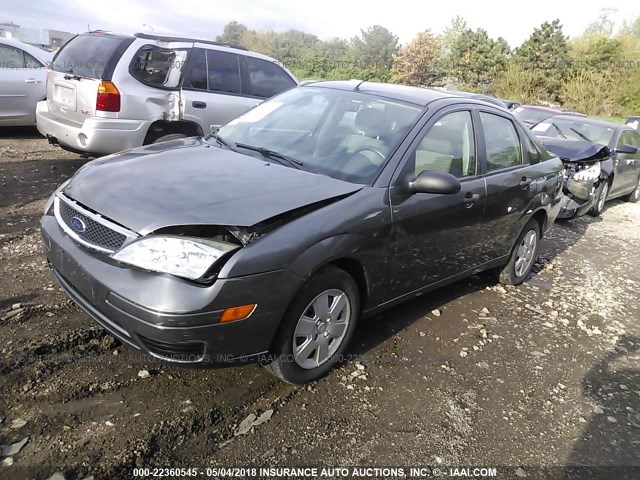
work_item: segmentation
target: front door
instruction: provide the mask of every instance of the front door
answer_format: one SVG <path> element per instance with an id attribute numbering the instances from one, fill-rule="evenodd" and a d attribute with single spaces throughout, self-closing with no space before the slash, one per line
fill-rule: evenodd
<path id="1" fill-rule="evenodd" d="M 615 171 L 611 194 L 612 196 L 625 194 L 633 190 L 638 185 L 638 177 L 640 169 L 640 150 L 633 154 L 614 153 L 613 158 L 613 162 Z M 623 145 L 628 145 L 640 149 L 640 135 L 633 131 L 629 130 L 624 130 L 621 134 L 615 148 L 622 148 Z"/>
<path id="2" fill-rule="evenodd" d="M 508 254 L 528 217 L 528 212 L 535 196 L 538 182 L 542 180 L 543 174 L 538 165 L 530 161 L 531 155 L 523 149 L 521 138 L 513 121 L 507 114 L 492 110 L 492 111 L 480 111 L 478 115 L 482 131 L 482 142 L 484 146 L 482 158 L 482 165 L 487 188 L 487 197 L 482 232 L 482 253 L 484 261 L 494 260 Z"/>
<path id="3" fill-rule="evenodd" d="M 390 196 L 393 220 L 393 228 L 390 246 L 390 259 L 385 297 L 389 300 L 473 268 L 479 264 L 480 255 L 478 241 L 486 199 L 485 181 L 478 175 L 475 131 L 470 110 L 448 109 L 425 125 L 424 133 L 417 136 L 406 157 L 397 184 L 390 189 Z M 422 170 L 433 170 L 451 173 L 460 179 L 462 187 L 460 193 L 447 195 L 419 193 L 408 195 L 404 186 L 407 177 L 415 178 Z"/>

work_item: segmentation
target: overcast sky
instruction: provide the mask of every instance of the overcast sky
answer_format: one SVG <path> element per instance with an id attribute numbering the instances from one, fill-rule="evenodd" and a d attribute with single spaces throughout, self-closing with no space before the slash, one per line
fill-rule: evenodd
<path id="1" fill-rule="evenodd" d="M 599 16 L 601 10 L 607 6 L 616 9 L 615 18 L 619 21 L 636 18 L 640 13 L 640 3 L 636 0 L 592 0 L 588 1 L 546 0 L 512 1 L 470 0 L 441 1 L 413 0 L 368 1 L 356 0 L 323 0 L 310 2 L 303 0 L 109 0 L 105 1 L 79 0 L 0 0 L 0 23 L 11 21 L 25 27 L 55 29 L 74 32 L 86 31 L 89 24 L 91 29 L 104 29 L 128 33 L 153 29 L 157 32 L 177 33 L 211 39 L 218 35 L 227 21 L 236 20 L 256 30 L 297 28 L 314 34 L 323 39 L 337 37 L 350 38 L 359 33 L 360 29 L 376 24 L 383 25 L 399 36 L 401 43 L 409 42 L 419 32 L 428 28 L 437 33 L 441 32 L 457 14 L 463 16 L 472 28 L 485 28 L 492 37 L 504 36 L 512 47 L 518 45 L 529 36 L 532 30 L 546 20 L 560 18 L 566 35 L 575 36 Z"/>

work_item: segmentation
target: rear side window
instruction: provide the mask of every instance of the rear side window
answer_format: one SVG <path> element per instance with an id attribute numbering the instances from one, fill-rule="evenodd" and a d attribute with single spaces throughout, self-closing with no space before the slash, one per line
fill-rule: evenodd
<path id="1" fill-rule="evenodd" d="M 486 149 L 487 171 L 493 171 L 523 164 L 520 142 L 515 127 L 511 121 L 503 117 L 497 115 L 481 112 L 480 113 Z"/>
<path id="2" fill-rule="evenodd" d="M 24 58 L 23 51 L 19 49 L 12 46 L 4 45 L 0 45 L 0 68 L 7 69 L 21 68 L 25 68 L 25 63 Z"/>
<path id="3" fill-rule="evenodd" d="M 207 60 L 208 74 L 209 90 L 216 92 L 235 94 L 241 94 L 241 84 L 239 58 L 236 54 L 221 51 L 211 50 L 207 50 Z"/>
<path id="4" fill-rule="evenodd" d="M 268 98 L 278 94 L 296 85 L 293 79 L 280 67 L 274 62 L 247 56 L 245 59 L 249 79 L 248 94 L 254 96 L 262 98 Z"/>
<path id="5" fill-rule="evenodd" d="M 180 83 L 181 74 L 187 54 L 187 50 L 166 50 L 151 46 L 146 46 L 139 50 L 132 62 L 130 70 L 132 76 L 144 83 L 157 87 L 172 88 L 178 87 Z"/>
<path id="6" fill-rule="evenodd" d="M 115 63 L 133 39 L 101 34 L 78 35 L 63 46 L 54 59 L 52 69 L 56 71 L 84 77 L 99 79 L 109 79 L 110 75 Z"/>
<path id="7" fill-rule="evenodd" d="M 184 87 L 196 89 L 207 90 L 208 87 L 206 52 L 202 49 L 197 48 L 192 50 L 189 60 L 189 65 L 185 74 Z"/>

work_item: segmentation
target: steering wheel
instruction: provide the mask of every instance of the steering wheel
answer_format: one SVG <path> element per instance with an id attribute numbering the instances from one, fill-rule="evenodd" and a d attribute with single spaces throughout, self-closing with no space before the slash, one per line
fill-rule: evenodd
<path id="1" fill-rule="evenodd" d="M 372 146 L 366 145 L 359 147 L 354 153 L 354 155 L 358 154 L 364 151 L 370 151 L 376 154 L 384 161 L 386 158 L 385 154 L 381 152 L 378 148 Z"/>

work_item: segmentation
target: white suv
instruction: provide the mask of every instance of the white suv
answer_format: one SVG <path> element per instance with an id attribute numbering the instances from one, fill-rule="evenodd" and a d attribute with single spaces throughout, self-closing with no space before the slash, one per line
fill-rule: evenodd
<path id="1" fill-rule="evenodd" d="M 37 104 L 37 129 L 53 143 L 74 152 L 98 156 L 177 137 L 200 136 L 238 116 L 266 99 L 299 84 L 294 75 L 272 58 L 237 47 L 209 41 L 138 33 L 132 36 L 99 31 L 78 35 L 65 44 L 54 57 L 47 79 L 47 99 Z"/>

